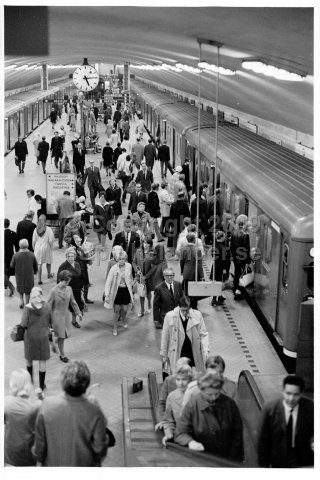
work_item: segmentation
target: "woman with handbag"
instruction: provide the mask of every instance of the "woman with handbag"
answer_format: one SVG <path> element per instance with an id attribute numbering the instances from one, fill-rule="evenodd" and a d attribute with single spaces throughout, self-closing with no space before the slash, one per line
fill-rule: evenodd
<path id="1" fill-rule="evenodd" d="M 70 247 L 66 252 L 66 261 L 61 264 L 58 270 L 58 282 L 59 280 L 59 273 L 65 270 L 70 271 L 71 277 L 69 284 L 72 290 L 74 298 L 82 315 L 84 308 L 84 301 L 82 296 L 83 282 L 83 277 L 81 269 L 79 263 L 75 261 L 76 259 L 76 252 L 74 247 Z M 81 328 L 79 324 L 76 319 L 76 315 L 78 315 L 73 308 L 69 308 L 72 313 L 72 322 L 73 326 L 77 328 Z"/>
<path id="2" fill-rule="evenodd" d="M 50 292 L 48 303 L 51 310 L 53 330 L 57 338 L 59 353 L 60 351 L 60 360 L 65 363 L 69 361 L 64 352 L 64 344 L 65 338 L 68 338 L 71 334 L 70 315 L 69 311 L 71 306 L 74 317 L 80 321 L 83 319 L 78 305 L 74 297 L 72 288 L 68 285 L 72 277 L 72 273 L 68 270 L 61 270 L 58 274 L 58 283 Z M 53 351 L 56 352 L 56 346 L 53 339 Z"/>
<path id="3" fill-rule="evenodd" d="M 145 315 L 145 311 L 144 307 L 145 305 L 145 297 L 148 295 L 148 303 L 149 307 L 148 314 L 151 309 L 151 293 L 150 291 L 147 295 L 147 291 L 144 277 L 143 275 L 144 263 L 148 256 L 149 255 L 153 256 L 152 247 L 153 249 L 153 242 L 151 238 L 148 238 L 141 242 L 140 247 L 136 249 L 135 255 L 133 259 L 132 266 L 134 270 L 135 274 L 135 281 L 133 289 L 135 290 L 139 297 L 141 310 L 138 314 L 139 318 Z"/>
<path id="4" fill-rule="evenodd" d="M 29 372 L 33 381 L 33 361 L 39 361 L 39 385 L 42 391 L 46 388 L 45 384 L 46 368 L 46 361 L 50 359 L 49 336 L 50 328 L 52 321 L 50 308 L 43 298 L 43 294 L 41 288 L 35 286 L 31 291 L 29 304 L 28 302 L 24 309 L 21 324 L 25 329 L 24 338 L 24 353 L 28 372 Z"/>
<path id="5" fill-rule="evenodd" d="M 132 266 L 127 261 L 127 254 L 123 251 L 119 256 L 119 261 L 110 269 L 105 286 L 105 308 L 113 308 L 114 312 L 113 319 L 113 335 L 118 336 L 118 322 L 122 322 L 122 326 L 126 329 L 128 326 L 125 320 L 130 304 L 134 305 L 132 286 L 133 282 L 132 275 Z"/>

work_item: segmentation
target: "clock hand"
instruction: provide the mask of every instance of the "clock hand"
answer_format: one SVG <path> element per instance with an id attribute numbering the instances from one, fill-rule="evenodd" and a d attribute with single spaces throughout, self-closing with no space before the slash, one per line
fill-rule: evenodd
<path id="1" fill-rule="evenodd" d="M 86 80 L 87 83 L 90 87 L 90 85 L 86 76 L 84 76 L 83 79 Z"/>
<path id="2" fill-rule="evenodd" d="M 86 79 L 96 79 L 98 77 L 86 77 Z"/>

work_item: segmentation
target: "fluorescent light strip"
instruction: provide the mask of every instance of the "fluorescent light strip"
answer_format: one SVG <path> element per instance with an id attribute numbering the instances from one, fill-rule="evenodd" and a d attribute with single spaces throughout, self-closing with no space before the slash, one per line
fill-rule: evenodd
<path id="1" fill-rule="evenodd" d="M 192 67 L 184 64 L 178 63 L 176 63 L 175 66 L 180 69 L 184 71 L 186 71 L 190 73 L 200 73 L 201 71 L 201 69 Z"/>
<path id="2" fill-rule="evenodd" d="M 243 60 L 242 63 L 242 67 L 247 70 L 251 70 L 258 74 L 262 74 L 267 76 L 271 76 L 279 80 L 292 81 L 304 81 L 306 77 L 292 72 L 290 72 L 284 69 L 280 69 L 274 66 L 265 64 L 261 61 L 257 60 Z"/>
<path id="3" fill-rule="evenodd" d="M 217 73 L 218 69 L 220 74 L 225 75 L 235 75 L 236 73 L 237 72 L 230 69 L 227 69 L 223 67 L 219 67 L 219 69 L 217 67 L 216 65 L 207 63 L 208 62 L 199 62 L 197 66 L 207 71 Z"/>

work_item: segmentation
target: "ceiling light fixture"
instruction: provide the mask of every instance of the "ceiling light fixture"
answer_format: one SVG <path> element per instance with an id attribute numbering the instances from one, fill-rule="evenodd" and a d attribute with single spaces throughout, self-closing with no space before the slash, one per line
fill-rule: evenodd
<path id="1" fill-rule="evenodd" d="M 242 67 L 247 70 L 251 70 L 258 74 L 262 74 L 267 76 L 271 76 L 279 80 L 292 81 L 304 81 L 306 77 L 292 72 L 290 72 L 284 69 L 280 69 L 274 66 L 266 64 L 260 60 L 255 59 L 251 60 L 242 60 Z"/>
<path id="2" fill-rule="evenodd" d="M 206 61 L 202 61 L 198 63 L 198 66 L 206 71 L 217 73 L 218 69 L 220 74 L 225 75 L 235 75 L 236 73 L 237 72 L 230 69 L 227 69 L 219 66 L 219 69 L 217 67 L 216 65 L 207 63 Z"/>
<path id="3" fill-rule="evenodd" d="M 5 67 L 5 71 L 7 71 L 15 69 L 17 66 L 15 63 L 14 65 L 12 65 Z"/>
<path id="4" fill-rule="evenodd" d="M 184 71 L 186 71 L 190 73 L 200 73 L 201 71 L 201 69 L 199 68 L 195 68 L 184 64 L 178 63 L 176 63 L 175 66 L 180 69 Z"/>

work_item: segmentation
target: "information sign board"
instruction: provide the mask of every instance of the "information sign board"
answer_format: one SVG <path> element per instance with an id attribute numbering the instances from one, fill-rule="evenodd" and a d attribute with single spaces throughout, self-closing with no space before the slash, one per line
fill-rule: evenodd
<path id="1" fill-rule="evenodd" d="M 56 214 L 57 200 L 63 196 L 63 191 L 69 191 L 71 199 L 75 200 L 76 193 L 75 188 L 75 174 L 71 173 L 47 173 L 46 176 L 46 190 L 47 210 L 47 214 Z"/>

